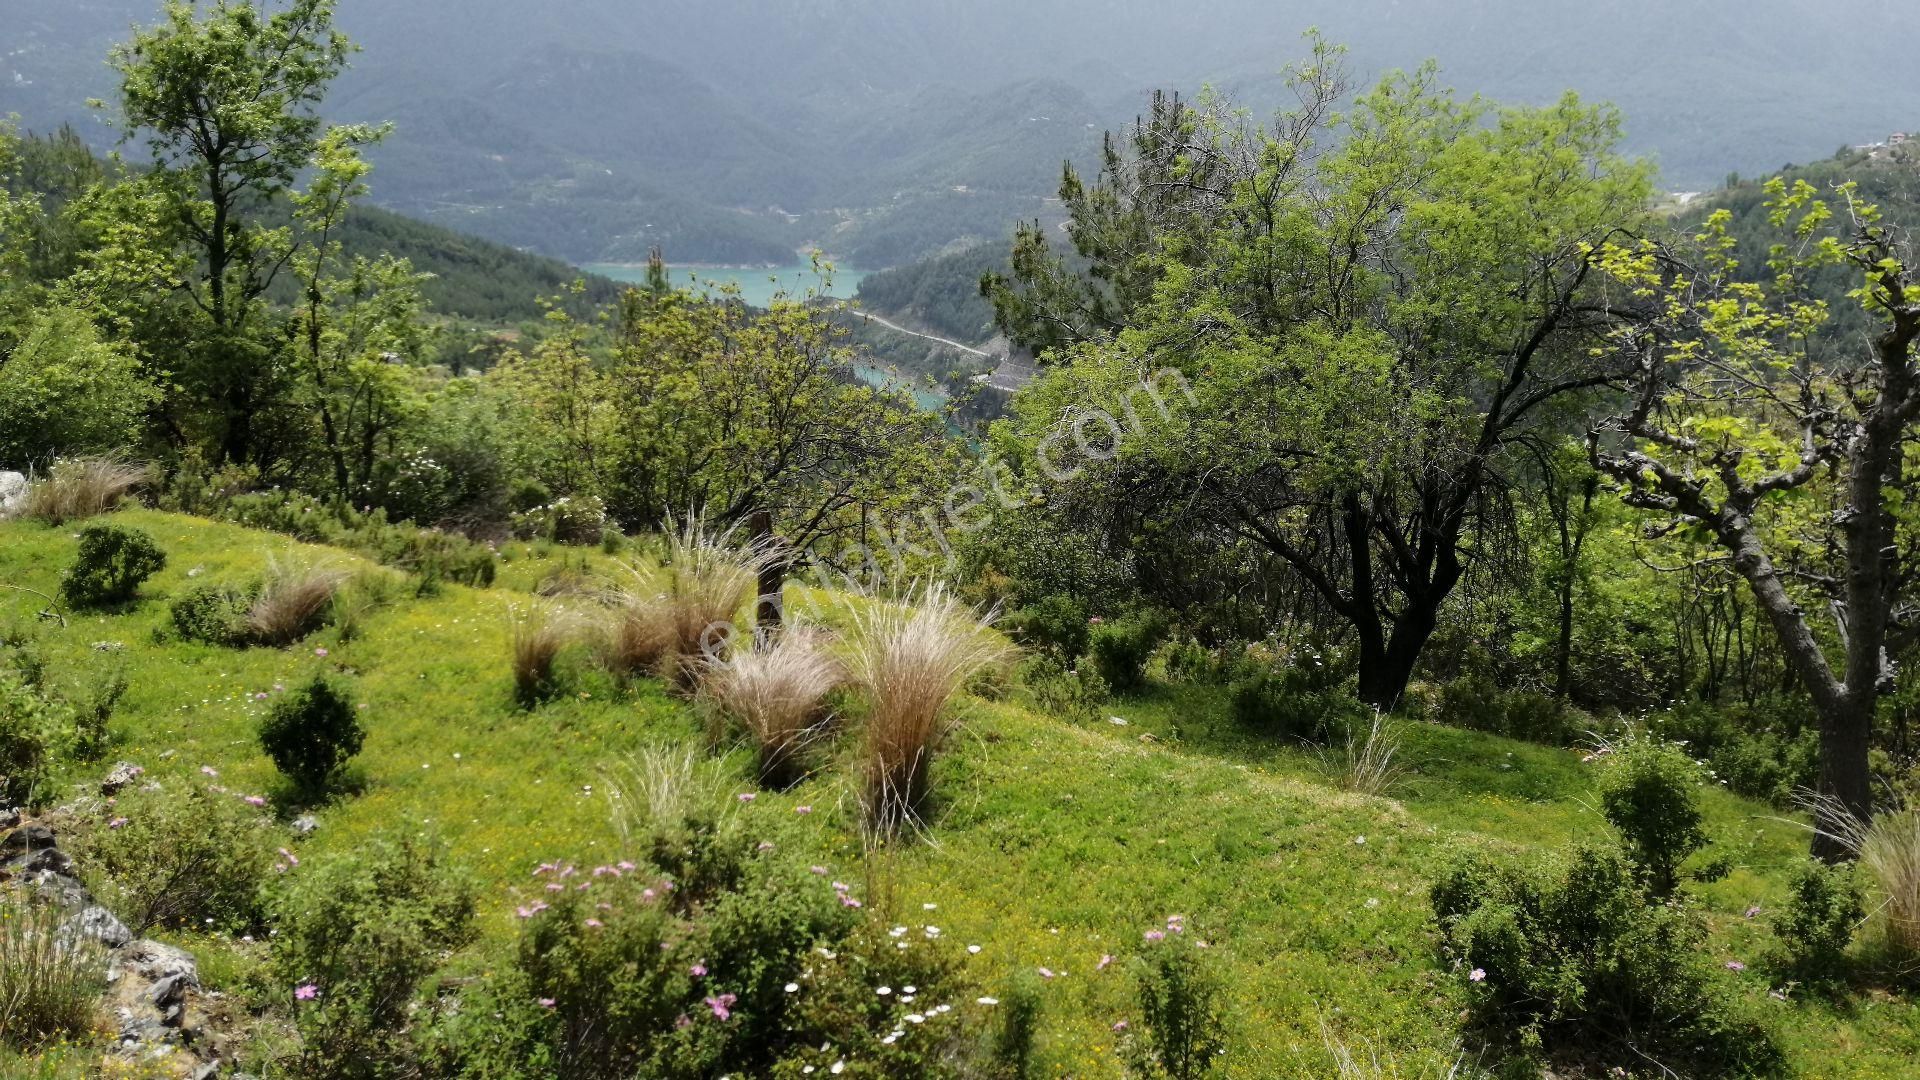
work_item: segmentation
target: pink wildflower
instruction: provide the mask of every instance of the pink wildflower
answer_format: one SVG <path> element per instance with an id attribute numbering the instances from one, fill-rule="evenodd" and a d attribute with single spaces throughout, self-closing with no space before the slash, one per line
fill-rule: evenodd
<path id="1" fill-rule="evenodd" d="M 249 795 L 244 797 L 244 801 L 250 805 L 256 807 L 263 807 L 267 805 L 267 800 L 263 797 L 256 795 Z"/>
<path id="2" fill-rule="evenodd" d="M 1115 1032 L 1123 1032 L 1129 1029 L 1129 1023 L 1124 1019 L 1115 1022 L 1112 1026 L 1111 1030 Z"/>
<path id="3" fill-rule="evenodd" d="M 1164 939 L 1166 935 L 1163 931 L 1157 930 L 1151 930 L 1143 933 L 1143 938 L 1147 941 L 1152 942 L 1156 942 Z"/>
<path id="4" fill-rule="evenodd" d="M 544 1008 L 551 1009 L 555 1007 L 556 1003 L 555 999 L 551 998 L 538 998 L 537 1003 Z"/>
<path id="5" fill-rule="evenodd" d="M 703 964 L 697 963 L 690 967 L 690 974 L 696 977 L 703 977 L 708 974 L 708 970 Z"/>
<path id="6" fill-rule="evenodd" d="M 110 829 L 118 829 L 123 827 L 127 824 L 129 819 L 125 817 L 116 817 L 107 824 Z"/>
<path id="7" fill-rule="evenodd" d="M 205 775 L 211 777 L 217 777 L 219 774 L 217 770 L 210 766 L 203 765 L 200 770 Z"/>
<path id="8" fill-rule="evenodd" d="M 328 650 L 322 646 L 314 650 L 314 655 L 319 658 L 326 658 L 329 654 Z"/>
<path id="9" fill-rule="evenodd" d="M 300 986 L 295 989 L 294 993 L 295 999 L 304 1001 L 315 999 L 318 995 L 317 986 L 309 983 Z"/>
<path id="10" fill-rule="evenodd" d="M 739 802 L 744 803 L 752 803 L 757 797 L 757 793 L 749 792 L 741 793 L 737 796 Z"/>
<path id="11" fill-rule="evenodd" d="M 1476 983 L 1485 981 L 1486 973 L 1483 968 L 1475 968 L 1469 974 L 1469 980 Z"/>
<path id="12" fill-rule="evenodd" d="M 1735 972 L 1741 972 L 1745 970 L 1746 966 L 1743 962 L 1736 960 L 1726 962 L 1725 966 L 1727 970 Z"/>
<path id="13" fill-rule="evenodd" d="M 708 997 L 703 1001 L 712 1011 L 715 1018 L 722 1021 L 730 1019 L 730 1008 L 737 1000 L 735 994 L 727 993 L 712 997 Z"/>
<path id="14" fill-rule="evenodd" d="M 1112 964 L 1114 957 L 1110 954 L 1104 954 L 1096 966 L 1096 971 L 1103 971 Z"/>
<path id="15" fill-rule="evenodd" d="M 806 815 L 811 813 L 813 808 L 809 805 L 801 805 L 794 808 L 794 813 L 800 815 Z"/>

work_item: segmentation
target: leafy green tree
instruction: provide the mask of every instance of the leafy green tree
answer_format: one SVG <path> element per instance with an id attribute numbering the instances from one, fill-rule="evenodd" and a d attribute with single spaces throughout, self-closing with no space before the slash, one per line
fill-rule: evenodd
<path id="1" fill-rule="evenodd" d="M 119 450 L 138 441 L 148 407 L 158 399 L 159 392 L 123 343 L 105 340 L 84 312 L 58 304 L 36 312 L 20 330 L 21 337 L 11 349 L 0 354 L 0 462 L 16 466 L 43 465 L 60 456 Z"/>
<path id="2" fill-rule="evenodd" d="M 267 316 L 266 293 L 288 263 L 297 242 L 291 229 L 273 218 L 274 205 L 294 191 L 300 175 L 330 143 L 337 153 L 351 137 L 330 130 L 317 113 L 327 87 L 343 68 L 353 47 L 333 26 L 335 0 L 290 0 L 277 10 L 269 0 L 217 0 L 203 9 L 188 0 L 168 0 L 162 21 L 115 50 L 110 61 L 122 77 L 119 98 L 127 139 L 139 138 L 155 167 L 141 186 L 165 207 L 168 223 L 196 258 L 192 273 L 182 282 L 199 322 L 197 338 L 181 357 L 177 375 L 212 412 L 213 435 L 221 460 L 246 464 L 259 450 L 255 421 L 284 390 L 286 361 Z"/>
<path id="3" fill-rule="evenodd" d="M 1842 817 L 1868 818 L 1874 812 L 1868 753 L 1879 699 L 1896 688 L 1895 656 L 1915 632 L 1911 595 L 1920 539 L 1908 508 L 1917 493 L 1911 434 L 1920 413 L 1920 294 L 1909 247 L 1846 183 L 1828 200 L 1809 183 L 1773 181 L 1768 189 L 1775 238 L 1760 282 L 1742 273 L 1725 211 L 1710 217 L 1696 238 L 1696 256 L 1650 243 L 1610 246 L 1602 256 L 1613 279 L 1651 306 L 1656 317 L 1617 328 L 1613 344 L 1628 361 L 1629 407 L 1598 426 L 1589 439 L 1594 464 L 1619 483 L 1629 504 L 1664 520 L 1666 528 L 1694 532 L 1745 580 L 1819 716 L 1821 756 L 1815 854 L 1840 859 Z M 1864 341 L 1824 336 L 1830 305 L 1808 293 L 1815 272 L 1836 265 L 1850 267 L 1859 284 L 1852 294 L 1877 327 Z"/>
<path id="4" fill-rule="evenodd" d="M 1054 370 L 1017 402 L 1017 430 L 1053 483 L 1049 502 L 1116 500 L 1163 509 L 1134 532 L 1135 543 L 1211 536 L 1217 549 L 1236 543 L 1285 568 L 1356 643 L 1361 699 L 1384 709 L 1396 704 L 1455 587 L 1505 545 L 1521 444 L 1571 423 L 1562 413 L 1606 379 L 1591 352 L 1617 316 L 1593 272 L 1595 246 L 1642 220 L 1649 189 L 1647 167 L 1619 156 L 1617 113 L 1567 97 L 1547 108 L 1495 108 L 1438 91 L 1433 69 L 1388 77 L 1340 117 L 1331 110 L 1347 88 L 1333 50 L 1323 45 L 1294 79 L 1303 107 L 1262 128 L 1218 101 L 1164 105 L 1143 123 L 1130 154 L 1111 153 L 1099 186 L 1083 189 L 1071 175 L 1061 193 L 1075 213 L 1073 241 L 1091 270 L 1078 276 L 1064 259 L 1016 247 L 1014 278 L 986 282 L 1011 333 L 1050 350 Z M 1192 396 L 1150 423 L 1143 406 L 1173 397 L 1159 371 L 1174 369 Z"/>
<path id="5" fill-rule="evenodd" d="M 905 394 L 879 391 L 856 380 L 831 310 L 796 299 L 777 297 L 766 312 L 749 308 L 735 298 L 711 301 L 686 292 L 631 291 L 619 311 L 620 342 L 609 374 L 618 444 L 610 452 L 609 506 L 625 525 L 658 528 L 672 515 L 696 514 L 722 527 L 747 524 L 762 542 L 777 536 L 793 561 L 810 558 L 849 573 L 873 573 L 901 519 L 938 509 L 945 486 L 960 473 L 956 447 L 936 418 L 918 410 Z M 762 579 L 762 596 L 775 594 L 782 570 Z"/>

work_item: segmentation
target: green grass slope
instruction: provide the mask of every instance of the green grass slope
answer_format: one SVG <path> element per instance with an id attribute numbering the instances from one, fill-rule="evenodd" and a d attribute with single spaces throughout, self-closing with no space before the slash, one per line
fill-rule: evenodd
<path id="1" fill-rule="evenodd" d="M 1329 785 L 1319 758 L 1236 731 L 1218 690 L 1164 687 L 1110 704 L 1098 723 L 1072 724 L 1004 702 L 966 701 L 962 726 L 936 769 L 941 808 L 928 834 L 866 868 L 870 907 L 983 947 L 971 962 L 988 985 L 1015 971 L 1048 968 L 1044 1048 L 1048 1076 L 1118 1077 L 1112 1024 L 1135 1013 L 1125 969 L 1144 931 L 1179 913 L 1208 941 L 1228 985 L 1232 1038 L 1223 1076 L 1338 1076 L 1328 1039 L 1380 1056 L 1402 1076 L 1443 1076 L 1457 1054 L 1461 988 L 1435 958 L 1425 883 L 1452 845 L 1477 842 L 1551 851 L 1604 828 L 1591 803 L 1592 772 L 1572 753 L 1427 725 L 1413 725 L 1402 753 L 1414 771 L 1389 799 L 1349 794 Z M 482 879 L 485 932 L 494 945 L 513 932 L 511 908 L 531 893 L 530 869 L 544 860 L 604 861 L 619 849 L 607 808 L 607 771 L 640 746 L 700 739 L 693 712 L 649 681 L 626 693 L 598 683 L 529 714 L 513 707 L 506 617 L 550 571 L 602 563 L 599 553 L 545 554 L 516 546 L 495 589 L 452 588 L 378 611 L 351 642 L 329 630 L 291 650 L 227 650 L 163 640 L 169 599 L 197 581 L 257 572 L 288 540 L 203 520 L 134 509 L 114 519 L 152 532 L 172 559 L 131 612 L 36 626 L 55 681 L 81 680 L 106 663 L 125 663 L 132 689 L 115 723 L 125 739 L 112 758 L 137 761 L 163 780 L 196 778 L 204 766 L 234 791 L 278 796 L 277 780 L 253 739 L 257 693 L 323 666 L 355 673 L 370 735 L 358 765 L 361 792 L 319 810 L 321 826 L 300 851 L 348 850 L 383 830 L 438 832 Z M 1709 832 L 1737 865 L 1730 877 L 1701 889 L 1712 916 L 1714 956 L 1750 965 L 1724 975 L 1768 1012 L 1800 1077 L 1913 1078 L 1920 1056 L 1920 1012 L 1905 1000 L 1864 996 L 1841 1004 L 1772 998 L 1758 959 L 1769 942 L 1763 921 L 1743 914 L 1781 899 L 1785 871 L 1802 853 L 1805 833 L 1763 806 L 1709 792 Z M 864 880 L 844 764 L 783 795 L 762 795 L 742 811 L 849 882 Z M 0 582 L 51 593 L 73 553 L 75 528 L 0 522 Z M 32 624 L 38 598 L 0 591 L 0 626 Z M 222 942 L 186 941 L 206 955 L 209 982 L 234 969 Z M 89 788 L 105 765 L 64 777 Z M 341 552 L 313 552 L 346 566 L 355 560 Z"/>

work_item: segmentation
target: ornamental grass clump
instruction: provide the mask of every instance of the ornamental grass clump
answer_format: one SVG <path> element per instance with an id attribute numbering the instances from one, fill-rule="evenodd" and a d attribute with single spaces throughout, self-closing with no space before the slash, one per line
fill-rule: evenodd
<path id="1" fill-rule="evenodd" d="M 622 682 L 656 671 L 672 651 L 674 642 L 673 624 L 664 598 L 648 588 L 645 579 L 636 572 L 630 585 L 609 590 L 605 595 L 608 612 L 599 622 L 593 644 L 594 656 L 602 668 Z"/>
<path id="2" fill-rule="evenodd" d="M 343 570 L 325 565 L 308 565 L 271 556 L 264 586 L 248 610 L 246 624 L 251 639 L 265 645 L 286 646 L 298 641 L 319 629 L 333 614 L 335 597 L 351 576 Z"/>
<path id="3" fill-rule="evenodd" d="M 45 476 L 33 481 L 19 513 L 55 526 L 100 515 L 113 509 L 146 478 L 146 469 L 114 458 L 102 457 L 62 459 L 55 463 Z"/>
<path id="4" fill-rule="evenodd" d="M 578 622 L 573 613 L 555 605 L 543 603 L 512 613 L 511 649 L 516 701 L 524 707 L 532 707 L 557 695 L 560 690 L 558 663 L 560 656 L 578 635 Z"/>
<path id="5" fill-rule="evenodd" d="M 826 648 L 821 633 L 808 628 L 793 628 L 773 639 L 736 652 L 728 660 L 707 666 L 702 675 L 699 693 L 716 715 L 721 728 L 737 727 L 756 753 L 760 783 L 779 789 L 790 787 L 805 777 L 807 750 L 826 734 L 831 717 L 826 698 L 845 680 L 844 667 Z"/>
<path id="6" fill-rule="evenodd" d="M 906 606 L 878 603 L 856 613 L 850 669 L 870 700 L 863 741 L 863 806 L 869 826 L 887 834 L 921 818 L 930 789 L 929 773 L 932 760 L 951 724 L 948 705 L 973 673 L 1009 657 L 1012 649 L 991 630 L 992 614 L 980 615 L 937 585 Z"/>
<path id="7" fill-rule="evenodd" d="M 670 635 L 666 674 L 681 690 L 691 690 L 696 685 L 701 665 L 725 657 L 738 633 L 734 620 L 757 595 L 760 576 L 776 555 L 769 549 L 735 542 L 735 530 L 712 533 L 696 520 L 669 534 L 665 586 L 661 598 Z"/>

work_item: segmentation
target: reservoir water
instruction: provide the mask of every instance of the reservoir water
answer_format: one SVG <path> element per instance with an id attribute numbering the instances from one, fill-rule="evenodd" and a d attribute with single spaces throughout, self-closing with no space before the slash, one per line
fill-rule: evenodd
<path id="1" fill-rule="evenodd" d="M 810 291 L 822 292 L 822 281 L 810 265 L 752 268 L 670 265 L 668 269 L 674 286 L 708 292 L 725 285 L 737 285 L 744 303 L 758 307 L 767 307 L 776 293 L 783 292 L 796 298 Z M 644 282 L 647 270 L 646 264 L 586 264 L 583 269 L 618 281 L 636 283 Z M 835 267 L 828 296 L 852 298 L 868 272 Z"/>

